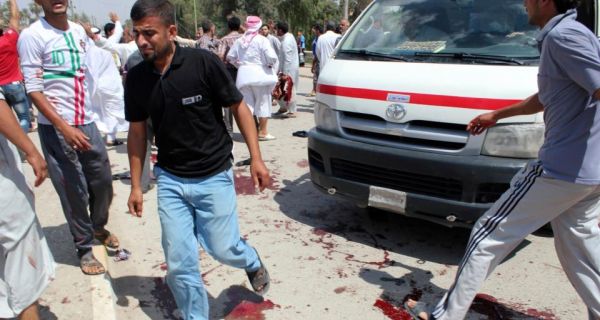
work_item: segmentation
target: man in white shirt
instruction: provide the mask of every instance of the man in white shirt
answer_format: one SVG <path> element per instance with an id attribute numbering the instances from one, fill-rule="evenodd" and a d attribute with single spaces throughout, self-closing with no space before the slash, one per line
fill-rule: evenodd
<path id="1" fill-rule="evenodd" d="M 335 28 L 335 24 L 330 21 L 325 25 L 326 32 L 320 36 L 317 41 L 317 54 L 319 58 L 320 70 L 322 72 L 325 66 L 332 56 L 336 45 L 338 41 L 341 36 L 334 32 Z"/>
<path id="2" fill-rule="evenodd" d="M 126 41 L 123 43 L 116 43 L 111 41 L 99 35 L 100 31 L 96 28 L 91 28 L 90 24 L 82 24 L 85 30 L 87 35 L 91 38 L 98 47 L 107 50 L 113 54 L 116 54 L 119 58 L 121 66 L 125 66 L 129 57 L 134 53 L 138 51 L 138 49 L 129 32 L 123 32 L 123 39 Z M 95 33 L 93 29 L 98 30 Z"/>
<path id="3" fill-rule="evenodd" d="M 108 220 L 109 207 L 113 198 L 112 178 L 109 160 L 103 140 L 93 120 L 85 75 L 86 71 L 86 51 L 91 45 L 83 28 L 79 25 L 69 21 L 67 17 L 68 0 L 35 0 L 44 10 L 44 17 L 23 31 L 18 43 L 18 49 L 28 94 L 40 112 L 38 130 L 44 155 L 48 164 L 49 175 L 57 192 L 79 256 L 81 270 L 86 274 L 100 274 L 105 272 L 104 266 L 94 257 L 91 249 L 96 238 L 109 247 L 119 247 L 118 239 L 104 228 Z"/>
<path id="4" fill-rule="evenodd" d="M 104 25 L 105 36 L 108 42 L 116 44 L 119 43 L 123 35 L 124 30 L 118 16 L 115 12 L 111 12 L 109 15 L 111 22 Z"/>

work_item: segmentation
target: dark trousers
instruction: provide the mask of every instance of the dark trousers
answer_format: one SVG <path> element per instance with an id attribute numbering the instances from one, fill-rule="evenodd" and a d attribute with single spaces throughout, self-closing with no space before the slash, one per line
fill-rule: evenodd
<path id="1" fill-rule="evenodd" d="M 80 255 L 90 250 L 94 239 L 94 231 L 101 231 L 108 222 L 109 209 L 113 196 L 112 178 L 110 164 L 104 142 L 95 124 L 91 123 L 77 127 L 90 138 L 89 142 L 92 146 L 91 150 L 83 152 L 77 151 L 67 144 L 63 136 L 51 125 L 40 124 L 38 128 L 42 149 L 48 166 L 49 176 L 60 200 L 64 214 L 74 239 L 75 245 Z"/>

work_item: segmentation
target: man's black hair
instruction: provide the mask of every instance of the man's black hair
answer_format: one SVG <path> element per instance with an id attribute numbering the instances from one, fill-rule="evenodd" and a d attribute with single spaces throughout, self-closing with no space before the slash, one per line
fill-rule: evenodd
<path id="1" fill-rule="evenodd" d="M 212 28 L 213 24 L 210 20 L 204 20 L 201 25 L 203 32 L 206 33 L 210 32 L 211 28 Z"/>
<path id="2" fill-rule="evenodd" d="M 313 29 L 317 30 L 318 32 L 322 34 L 323 32 L 323 28 L 321 24 L 317 23 L 316 22 L 313 26 Z"/>
<path id="3" fill-rule="evenodd" d="M 175 24 L 175 13 L 173 4 L 168 0 L 137 0 L 134 4 L 131 10 L 130 15 L 131 20 L 135 22 L 149 16 L 159 17 L 165 25 L 170 26 Z"/>
<path id="4" fill-rule="evenodd" d="M 328 31 L 334 31 L 336 28 L 336 24 L 332 21 L 327 21 L 326 25 L 325 26 L 325 30 Z"/>
<path id="5" fill-rule="evenodd" d="M 282 30 L 284 34 L 289 32 L 289 27 L 287 23 L 283 21 L 278 21 L 276 24 L 276 30 Z"/>
<path id="6" fill-rule="evenodd" d="M 108 37 L 110 32 L 112 32 L 115 28 L 115 24 L 113 23 L 106 23 L 104 27 L 104 32 L 107 37 Z"/>
<path id="7" fill-rule="evenodd" d="M 581 2 L 580 0 L 553 0 L 554 3 L 558 12 L 562 14 L 569 10 L 570 9 L 578 8 Z"/>
<path id="8" fill-rule="evenodd" d="M 241 25 L 241 21 L 238 17 L 232 16 L 234 17 L 229 18 L 227 22 L 229 30 L 234 31 L 239 31 Z"/>

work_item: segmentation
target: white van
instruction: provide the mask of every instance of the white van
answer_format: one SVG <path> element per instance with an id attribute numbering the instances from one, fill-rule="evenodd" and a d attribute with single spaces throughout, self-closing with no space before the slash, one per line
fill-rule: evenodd
<path id="1" fill-rule="evenodd" d="M 530 160 L 535 158 L 543 140 L 544 129 L 541 114 L 506 119 L 480 136 L 471 136 L 465 129 L 469 121 L 481 113 L 510 105 L 537 92 L 537 76 L 539 53 L 536 40 L 537 28 L 528 24 L 528 18 L 522 0 L 375 0 L 362 14 L 339 43 L 334 57 L 320 74 L 315 110 L 316 127 L 309 133 L 308 152 L 312 182 L 322 191 L 351 200 L 361 207 L 375 207 L 452 226 L 470 227 L 508 187 L 512 176 Z M 597 0 L 583 0 L 579 12 L 579 19 L 597 34 Z"/>

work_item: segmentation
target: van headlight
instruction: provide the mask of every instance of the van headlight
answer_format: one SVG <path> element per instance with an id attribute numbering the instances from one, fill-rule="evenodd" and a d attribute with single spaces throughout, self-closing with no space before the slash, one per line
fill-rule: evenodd
<path id="1" fill-rule="evenodd" d="M 325 131 L 334 133 L 337 132 L 338 122 L 338 112 L 332 109 L 328 106 L 319 102 L 315 102 L 314 115 L 315 123 L 317 128 Z"/>
<path id="2" fill-rule="evenodd" d="M 536 158 L 544 140 L 544 124 L 537 123 L 535 124 L 498 125 L 488 129 L 484 142 L 482 150 L 483 155 L 502 157 L 521 158 Z"/>

